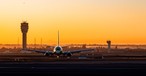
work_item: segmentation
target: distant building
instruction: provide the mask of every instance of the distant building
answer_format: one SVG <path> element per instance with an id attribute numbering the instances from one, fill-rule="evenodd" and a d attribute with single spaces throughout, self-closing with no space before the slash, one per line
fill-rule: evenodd
<path id="1" fill-rule="evenodd" d="M 27 49 L 27 35 L 28 29 L 29 27 L 27 22 L 22 22 L 21 25 L 22 38 L 22 46 L 23 50 Z"/>
<path id="2" fill-rule="evenodd" d="M 107 41 L 108 47 L 109 51 L 111 48 L 111 41 L 109 40 Z"/>
<path id="3" fill-rule="evenodd" d="M 86 44 L 84 44 L 83 43 L 82 48 L 86 48 Z"/>

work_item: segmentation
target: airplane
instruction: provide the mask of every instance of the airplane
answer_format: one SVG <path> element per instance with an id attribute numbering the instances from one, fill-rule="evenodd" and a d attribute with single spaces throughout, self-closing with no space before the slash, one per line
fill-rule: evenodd
<path id="1" fill-rule="evenodd" d="M 30 51 L 34 51 L 35 52 L 44 54 L 46 56 L 57 56 L 57 58 L 61 56 L 64 56 L 71 57 L 73 54 L 87 51 L 93 51 L 95 49 L 84 49 L 80 50 L 68 51 L 64 52 L 62 48 L 59 44 L 59 30 L 58 33 L 58 43 L 56 47 L 55 47 L 53 51 L 48 51 L 34 50 L 28 50 Z"/>

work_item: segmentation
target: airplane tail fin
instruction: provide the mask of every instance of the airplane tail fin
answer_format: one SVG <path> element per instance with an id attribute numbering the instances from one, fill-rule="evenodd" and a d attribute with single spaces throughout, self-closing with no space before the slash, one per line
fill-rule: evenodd
<path id="1" fill-rule="evenodd" d="M 59 45 L 59 29 L 58 31 L 58 47 Z"/>

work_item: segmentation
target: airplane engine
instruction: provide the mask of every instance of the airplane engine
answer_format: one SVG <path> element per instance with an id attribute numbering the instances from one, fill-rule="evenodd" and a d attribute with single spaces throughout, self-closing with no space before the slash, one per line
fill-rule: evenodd
<path id="1" fill-rule="evenodd" d="M 72 56 L 72 53 L 67 53 L 67 56 L 70 56 L 68 57 Z"/>
<path id="2" fill-rule="evenodd" d="M 47 56 L 51 56 L 52 54 L 47 52 L 43 55 Z"/>

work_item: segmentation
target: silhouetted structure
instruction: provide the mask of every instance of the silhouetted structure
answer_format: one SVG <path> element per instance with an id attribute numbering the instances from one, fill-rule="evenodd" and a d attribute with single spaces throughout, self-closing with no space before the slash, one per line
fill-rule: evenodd
<path id="1" fill-rule="evenodd" d="M 82 48 L 86 48 L 86 44 L 84 44 L 83 43 Z"/>
<path id="2" fill-rule="evenodd" d="M 111 48 L 111 41 L 109 40 L 107 41 L 108 47 L 109 51 Z"/>
<path id="3" fill-rule="evenodd" d="M 22 37 L 23 35 L 22 40 L 23 43 L 22 44 L 23 50 L 27 49 L 27 34 L 28 30 L 29 26 L 28 28 L 28 23 L 26 22 L 22 22 L 21 25 Z"/>

